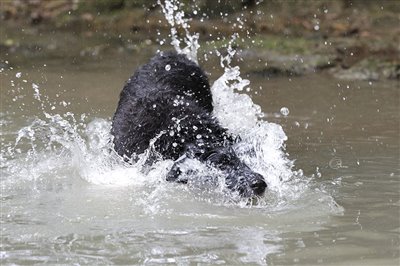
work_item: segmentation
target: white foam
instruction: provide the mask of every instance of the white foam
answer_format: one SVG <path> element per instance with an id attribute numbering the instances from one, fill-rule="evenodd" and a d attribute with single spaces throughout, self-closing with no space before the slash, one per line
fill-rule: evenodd
<path id="1" fill-rule="evenodd" d="M 152 149 L 152 144 L 136 164 L 128 164 L 114 152 L 110 133 L 111 121 L 96 118 L 89 122 L 86 116 L 76 119 L 73 113 L 57 114 L 48 114 L 44 101 L 47 97 L 41 97 L 39 86 L 34 86 L 36 100 L 40 102 L 43 112 L 43 117 L 34 119 L 29 125 L 20 129 L 16 137 L 15 142 L 2 148 L 1 158 L 3 178 L 6 182 L 2 182 L 2 186 L 12 187 L 15 182 L 34 181 L 49 178 L 72 178 L 72 173 L 76 174 L 80 179 L 93 185 L 126 187 L 126 186 L 155 188 L 148 194 L 148 199 L 135 199 L 144 201 L 151 212 L 157 211 L 158 201 L 163 202 L 164 197 L 170 195 L 164 192 L 169 189 L 165 177 L 174 162 L 165 159 L 148 168 L 144 163 Z M 240 158 L 255 171 L 263 175 L 268 183 L 267 196 L 259 201 L 259 207 L 287 208 L 287 202 L 292 203 L 310 191 L 301 171 L 293 171 L 293 163 L 284 151 L 284 143 L 288 139 L 280 125 L 264 121 L 262 111 L 244 91 L 248 91 L 251 81 L 241 78 L 239 66 L 230 66 L 235 53 L 230 44 L 227 48 L 228 52 L 226 56 L 219 55 L 224 73 L 212 86 L 214 113 L 222 126 L 227 128 L 231 133 L 240 136 L 241 142 L 234 147 Z M 171 26 L 172 43 L 177 51 L 185 54 L 194 61 L 197 61 L 198 35 L 190 35 L 183 12 L 178 10 L 177 1 L 167 1 L 162 6 L 167 19 Z M 189 180 L 189 188 L 194 194 L 199 188 L 204 189 L 203 184 L 196 181 L 196 174 L 192 173 L 218 175 L 217 169 L 212 169 L 197 161 L 193 160 L 186 163 L 186 173 Z M 216 181 L 221 185 L 205 194 L 200 193 L 201 197 L 221 196 L 224 180 L 220 178 Z M 175 28 L 178 24 L 185 28 L 186 35 L 183 40 L 179 39 Z M 327 193 L 319 192 L 333 201 L 326 200 L 324 204 L 335 205 L 333 200 Z M 239 206 L 248 207 L 247 202 L 239 202 Z M 181 48 L 182 41 L 186 46 Z"/>

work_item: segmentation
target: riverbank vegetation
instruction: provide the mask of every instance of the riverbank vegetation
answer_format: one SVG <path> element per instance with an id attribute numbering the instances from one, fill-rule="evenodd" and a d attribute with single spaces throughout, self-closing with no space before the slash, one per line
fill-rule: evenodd
<path id="1" fill-rule="evenodd" d="M 238 57 L 248 57 L 253 62 L 247 72 L 268 76 L 297 75 L 325 71 L 341 79 L 379 80 L 384 79 L 400 79 L 400 2 L 392 0 L 374 1 L 351 0 L 291 1 L 274 0 L 270 1 L 239 0 L 233 1 L 216 1 L 206 0 L 192 1 L 181 1 L 186 17 L 190 20 L 191 32 L 198 32 L 200 36 L 201 52 L 206 53 L 217 49 L 223 53 L 233 33 L 240 35 L 234 44 L 238 52 Z M 155 49 L 162 42 L 167 50 L 169 27 L 156 1 L 108 0 L 2 0 L 0 7 L 1 12 L 0 53 L 3 58 L 12 58 L 22 54 L 32 58 L 44 56 L 89 56 L 94 57 L 116 52 L 138 53 L 145 49 Z M 61 35 L 70 36 L 66 39 L 55 37 Z"/>

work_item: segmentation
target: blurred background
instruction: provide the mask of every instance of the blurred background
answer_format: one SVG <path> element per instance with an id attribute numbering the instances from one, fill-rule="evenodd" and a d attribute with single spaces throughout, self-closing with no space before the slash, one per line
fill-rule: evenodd
<path id="1" fill-rule="evenodd" d="M 199 0 L 197 1 L 181 1 L 181 10 L 185 11 L 185 16 L 190 19 L 191 31 L 200 33 L 201 50 L 203 54 L 216 49 L 224 49 L 231 35 L 236 33 L 240 36 L 235 43 L 235 47 L 242 52 L 241 57 L 249 57 L 253 60 L 250 69 L 246 69 L 246 73 L 255 73 L 267 76 L 303 75 L 321 71 L 327 71 L 339 79 L 356 80 L 380 80 L 400 78 L 400 3 L 394 0 L 339 0 L 335 1 L 323 0 L 318 1 L 248 0 L 222 1 Z M 23 59 L 21 55 L 26 55 L 31 60 L 50 59 L 56 57 L 70 58 L 73 63 L 83 58 L 87 60 L 118 54 L 140 54 L 145 51 L 152 55 L 163 44 L 165 49 L 171 49 L 167 35 L 170 29 L 156 1 L 110 0 L 2 0 L 0 6 L 1 18 L 0 53 L 3 66 L 5 57 L 12 64 L 20 64 Z M 293 59 L 293 55 L 303 58 L 302 61 Z"/>

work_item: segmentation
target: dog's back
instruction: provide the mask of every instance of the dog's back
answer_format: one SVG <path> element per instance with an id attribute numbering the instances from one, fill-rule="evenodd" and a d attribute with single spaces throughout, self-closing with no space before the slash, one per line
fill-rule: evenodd
<path id="1" fill-rule="evenodd" d="M 197 64 L 187 59 L 185 55 L 180 55 L 173 52 L 167 52 L 165 53 L 160 53 L 151 59 L 149 63 L 139 68 L 134 75 L 130 78 L 121 92 L 119 104 L 113 119 L 112 128 L 112 134 L 114 137 L 114 146 L 118 154 L 130 158 L 134 153 L 139 154 L 143 152 L 148 148 L 150 140 L 155 137 L 163 130 L 169 129 L 172 123 L 177 123 L 176 119 L 180 119 L 188 115 L 195 114 L 204 114 L 209 117 L 213 109 L 211 93 L 209 83 L 205 74 Z M 175 159 L 174 156 L 166 156 Z M 172 144 L 177 143 L 170 140 Z"/>

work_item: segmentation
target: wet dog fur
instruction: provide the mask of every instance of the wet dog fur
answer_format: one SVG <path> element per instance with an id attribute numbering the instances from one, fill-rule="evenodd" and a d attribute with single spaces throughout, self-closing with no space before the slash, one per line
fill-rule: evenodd
<path id="1" fill-rule="evenodd" d="M 128 158 L 134 158 L 145 151 L 150 146 L 150 141 L 154 139 L 154 150 L 165 159 L 173 159 L 175 163 L 167 176 L 167 180 L 184 183 L 188 181 L 182 178 L 181 171 L 179 166 L 185 158 L 197 159 L 226 173 L 226 186 L 244 197 L 258 196 L 263 194 L 267 186 L 262 176 L 252 170 L 238 158 L 232 146 L 235 142 L 233 137 L 218 122 L 212 115 L 213 108 L 211 91 L 207 76 L 197 64 L 191 61 L 184 55 L 173 52 L 162 52 L 153 57 L 150 62 L 140 67 L 128 81 L 121 92 L 118 106 L 113 118 L 111 132 L 113 136 L 114 149 L 121 156 Z"/>

